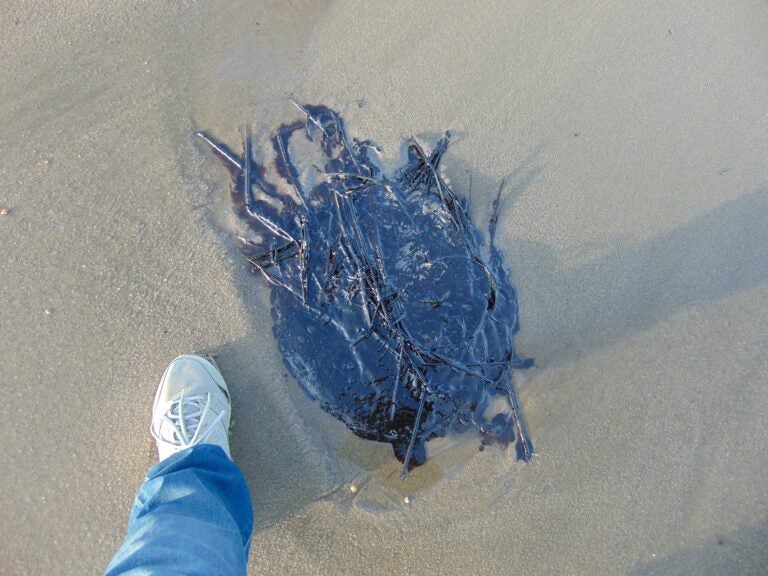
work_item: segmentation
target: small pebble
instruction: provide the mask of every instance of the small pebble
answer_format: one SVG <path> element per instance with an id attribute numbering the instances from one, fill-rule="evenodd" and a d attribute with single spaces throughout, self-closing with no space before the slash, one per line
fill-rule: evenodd
<path id="1" fill-rule="evenodd" d="M 404 504 L 410 504 L 410 500 L 408 496 L 405 496 L 403 499 Z"/>
<path id="2" fill-rule="evenodd" d="M 52 309 L 46 308 L 44 311 L 46 315 L 51 315 L 52 313 Z"/>
<path id="3" fill-rule="evenodd" d="M 355 484 L 351 484 L 353 485 L 350 485 L 350 491 L 353 495 L 354 494 L 358 492 L 358 488 Z"/>
<path id="4" fill-rule="evenodd" d="M 11 214 L 10 213 L 10 208 L 8 207 L 3 207 L 1 208 L 0 209 L 0 215 L 4 215 L 3 216 Z"/>

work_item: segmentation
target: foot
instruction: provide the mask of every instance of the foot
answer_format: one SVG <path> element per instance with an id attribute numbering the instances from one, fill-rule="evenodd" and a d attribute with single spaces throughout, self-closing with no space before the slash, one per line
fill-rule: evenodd
<path id="1" fill-rule="evenodd" d="M 183 355 L 173 360 L 163 375 L 154 400 L 152 420 L 150 429 L 152 436 L 156 439 L 160 462 L 183 449 L 199 444 L 212 444 L 220 446 L 231 459 L 228 438 L 228 430 L 230 422 L 231 406 L 229 394 L 225 381 L 216 366 L 207 359 L 194 355 Z"/>

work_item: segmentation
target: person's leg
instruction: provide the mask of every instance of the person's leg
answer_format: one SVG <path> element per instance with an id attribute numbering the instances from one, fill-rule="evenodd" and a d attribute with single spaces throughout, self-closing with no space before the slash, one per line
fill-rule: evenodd
<path id="1" fill-rule="evenodd" d="M 230 458 L 227 434 L 230 410 L 228 389 L 216 367 L 203 358 L 188 355 L 177 358 L 166 370 L 155 398 L 151 431 L 157 441 L 160 462 L 151 469 L 137 495 L 131 512 L 126 540 L 109 565 L 105 574 L 245 574 L 253 522 L 251 500 L 244 478 Z"/>
<path id="2" fill-rule="evenodd" d="M 240 471 L 219 446 L 208 444 L 200 444 L 171 456 L 151 469 L 137 495 L 131 512 L 126 540 L 105 572 L 110 576 L 114 574 L 245 574 L 253 522 L 251 501 L 245 481 Z"/>

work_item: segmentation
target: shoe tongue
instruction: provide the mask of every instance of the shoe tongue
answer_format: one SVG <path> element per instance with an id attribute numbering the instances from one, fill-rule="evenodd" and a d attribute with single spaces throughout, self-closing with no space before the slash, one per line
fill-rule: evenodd
<path id="1" fill-rule="evenodd" d="M 198 398 L 184 398 L 183 400 L 173 403 L 169 409 L 170 421 L 165 421 L 163 427 L 165 432 L 169 434 L 173 442 L 182 443 L 190 441 L 195 434 L 199 425 L 202 412 L 201 400 Z M 182 430 L 186 430 L 187 439 L 185 440 L 182 435 Z"/>

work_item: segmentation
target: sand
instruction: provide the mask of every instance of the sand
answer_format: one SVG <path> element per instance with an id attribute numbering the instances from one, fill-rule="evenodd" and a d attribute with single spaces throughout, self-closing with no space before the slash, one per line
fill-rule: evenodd
<path id="1" fill-rule="evenodd" d="M 0 511 L 0 574 L 99 574 L 122 541 L 131 500 L 155 454 L 148 433 L 150 401 L 162 370 L 175 355 L 191 351 L 215 352 L 235 397 L 232 450 L 250 482 L 256 522 L 250 567 L 251 574 L 763 574 L 768 568 L 768 225 L 768 6 L 763 2 L 535 2 L 249 2 L 109 3 L 68 0 L 55 7 L 19 1 L 0 4 L 0 188 L 2 267 L 0 310 Z M 261 137 L 296 112 L 288 97 L 334 106 L 347 120 L 350 133 L 382 144 L 386 160 L 395 165 L 403 138 L 413 134 L 428 141 L 447 128 L 457 134 L 445 165 L 459 193 L 473 181 L 472 216 L 481 223 L 500 180 L 508 182 L 500 222 L 500 243 L 519 290 L 522 328 L 517 347 L 538 364 L 518 381 L 520 401 L 538 454 L 529 465 L 467 437 L 435 444 L 432 462 L 400 484 L 390 448 L 357 439 L 305 398 L 283 367 L 271 334 L 267 292 L 243 267 L 228 236 L 227 176 L 190 135 L 203 128 L 234 144 L 248 122 Z"/>

